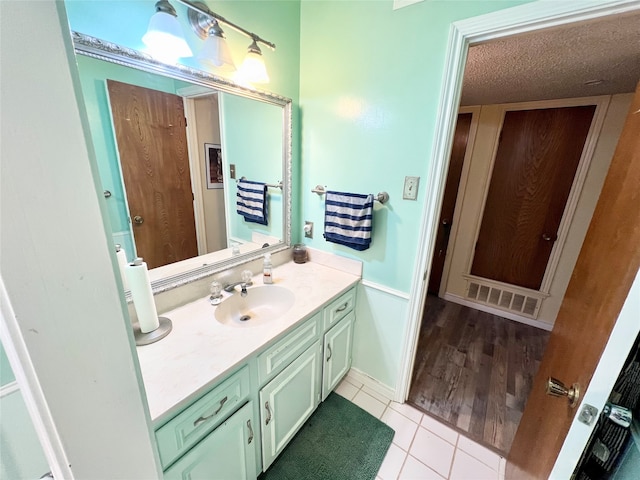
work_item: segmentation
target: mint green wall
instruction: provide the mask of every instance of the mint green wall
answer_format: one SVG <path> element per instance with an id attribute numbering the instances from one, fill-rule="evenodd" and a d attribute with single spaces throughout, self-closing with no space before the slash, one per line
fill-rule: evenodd
<path id="1" fill-rule="evenodd" d="M 130 228 L 117 150 L 112 124 L 106 82 L 107 78 L 168 93 L 175 94 L 178 89 L 189 85 L 183 82 L 83 56 L 78 56 L 77 61 L 82 90 L 89 121 L 101 181 L 104 189 L 113 193 L 106 203 L 113 232 L 129 232 Z M 117 240 L 122 244 L 130 261 L 135 257 L 133 241 L 130 235 L 124 235 Z"/>
<path id="2" fill-rule="evenodd" d="M 410 292 L 415 263 L 424 202 L 427 169 L 429 164 L 440 94 L 450 24 L 455 21 L 524 3 L 517 1 L 426 1 L 393 11 L 393 0 L 367 1 L 323 1 L 303 0 L 301 10 L 300 106 L 303 120 L 302 137 L 301 194 L 303 219 L 315 222 L 315 239 L 305 242 L 311 246 L 363 261 L 363 276 L 365 280 L 405 293 Z M 353 366 L 392 388 L 397 385 L 402 345 L 407 324 L 408 300 L 395 294 L 394 309 L 388 308 L 390 296 L 366 285 L 359 294 Z M 335 190 L 374 194 L 384 190 L 390 194 L 390 203 L 375 208 L 372 246 L 368 251 L 358 252 L 323 240 L 324 198 L 309 192 L 318 183 Z M 401 200 L 404 176 L 421 176 L 418 201 Z"/>
<path id="3" fill-rule="evenodd" d="M 282 129 L 283 109 L 278 106 L 230 94 L 220 93 L 219 98 L 223 155 L 225 165 L 236 164 L 236 178 L 245 177 L 249 180 L 273 184 L 283 180 L 282 157 Z M 284 213 L 281 190 L 268 187 L 268 226 L 245 221 L 243 217 L 236 213 L 236 198 L 237 190 L 235 182 L 230 181 L 225 189 L 226 201 L 229 208 L 228 233 L 229 237 L 252 241 L 252 231 L 282 239 Z"/>

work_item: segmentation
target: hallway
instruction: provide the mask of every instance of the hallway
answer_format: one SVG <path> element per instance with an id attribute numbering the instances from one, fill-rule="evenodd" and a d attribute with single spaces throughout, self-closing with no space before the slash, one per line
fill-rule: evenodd
<path id="1" fill-rule="evenodd" d="M 503 454 L 509 451 L 537 370 L 550 334 L 546 331 L 460 305 L 429 295 L 427 299 L 420 334 L 412 384 L 407 402 L 435 418 L 448 424 L 472 439 Z"/>

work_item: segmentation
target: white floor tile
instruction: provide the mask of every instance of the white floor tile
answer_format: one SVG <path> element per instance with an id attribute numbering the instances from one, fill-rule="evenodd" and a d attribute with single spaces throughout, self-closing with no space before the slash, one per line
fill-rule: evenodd
<path id="1" fill-rule="evenodd" d="M 454 430 L 448 426 L 431 417 L 427 415 L 424 415 L 421 422 L 421 425 L 428 430 L 442 438 L 451 444 L 455 445 L 458 440 L 459 434 Z"/>
<path id="2" fill-rule="evenodd" d="M 362 390 L 372 396 L 386 405 L 388 405 L 389 404 L 391 400 L 382 394 L 369 387 L 365 385 L 362 388 Z"/>
<path id="3" fill-rule="evenodd" d="M 352 400 L 355 396 L 359 390 L 359 389 L 347 381 L 344 380 L 336 387 L 335 392 L 347 399 Z"/>
<path id="4" fill-rule="evenodd" d="M 355 396 L 352 401 L 352 402 L 372 415 L 377 418 L 380 419 L 386 407 L 386 405 L 368 394 L 360 390 Z"/>
<path id="5" fill-rule="evenodd" d="M 461 435 L 458 441 L 458 448 L 462 450 L 486 465 L 496 472 L 498 472 L 500 467 L 500 456 L 492 451 L 481 445 Z"/>
<path id="6" fill-rule="evenodd" d="M 418 427 L 418 424 L 412 421 L 398 412 L 390 408 L 387 408 L 382 416 L 381 420 L 393 429 L 395 432 L 393 443 L 397 445 L 404 450 L 408 452 Z"/>
<path id="7" fill-rule="evenodd" d="M 398 479 L 405 480 L 442 480 L 444 478 L 410 455 L 408 455 L 400 475 Z"/>
<path id="8" fill-rule="evenodd" d="M 451 473 L 449 480 L 498 480 L 499 476 L 497 471 L 490 468 L 485 464 L 461 450 L 459 448 L 456 452 Z"/>
<path id="9" fill-rule="evenodd" d="M 438 436 L 431 432 L 419 426 L 409 453 L 442 476 L 447 478 L 449 474 L 452 462 L 455 447 Z"/>
<path id="10" fill-rule="evenodd" d="M 360 382 L 356 380 L 352 377 L 347 374 L 344 379 L 359 389 L 363 386 L 363 383 Z"/>
<path id="11" fill-rule="evenodd" d="M 383 480 L 396 480 L 403 466 L 407 453 L 397 446 L 392 444 L 389 449 L 386 455 L 377 476 Z"/>
<path id="12" fill-rule="evenodd" d="M 392 409 L 400 413 L 415 422 L 419 424 L 421 421 L 423 416 L 422 412 L 421 412 L 410 405 L 406 403 L 399 403 L 392 401 L 388 404 Z"/>

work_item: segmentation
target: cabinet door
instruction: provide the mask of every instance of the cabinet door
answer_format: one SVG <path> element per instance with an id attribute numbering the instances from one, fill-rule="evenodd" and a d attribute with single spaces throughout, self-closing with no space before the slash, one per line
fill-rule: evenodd
<path id="1" fill-rule="evenodd" d="M 256 442 L 254 434 L 255 424 L 252 403 L 249 402 L 196 445 L 164 473 L 165 480 L 182 479 L 180 480 L 215 479 L 225 480 L 234 479 L 257 479 L 256 462 Z"/>
<path id="2" fill-rule="evenodd" d="M 324 401 L 328 395 L 336 386 L 348 371 L 351 366 L 352 354 L 352 345 L 353 329 L 355 314 L 352 312 L 342 320 L 325 334 L 324 341 L 324 360 L 322 390 L 322 400 Z"/>
<path id="3" fill-rule="evenodd" d="M 263 470 L 266 470 L 316 408 L 320 401 L 321 349 L 320 341 L 317 341 L 303 353 L 260 391 L 262 440 Z"/>

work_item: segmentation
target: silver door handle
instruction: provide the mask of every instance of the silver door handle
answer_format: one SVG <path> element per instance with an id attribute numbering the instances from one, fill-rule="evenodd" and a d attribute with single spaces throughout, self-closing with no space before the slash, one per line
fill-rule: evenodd
<path id="1" fill-rule="evenodd" d="M 144 221 L 143 217 L 139 216 L 141 215 L 137 215 L 133 217 L 133 221 L 134 223 L 139 225 L 143 223 Z"/>
<path id="2" fill-rule="evenodd" d="M 251 424 L 251 420 L 248 420 L 247 422 L 247 426 L 249 430 L 249 433 L 248 444 L 251 444 L 254 437 L 254 433 Z"/>
<path id="3" fill-rule="evenodd" d="M 347 308 L 348 304 L 348 302 L 345 302 L 341 307 L 336 310 L 336 312 L 340 312 L 343 311 Z"/>
<path id="4" fill-rule="evenodd" d="M 546 394 L 551 396 L 555 396 L 559 397 L 566 396 L 569 402 L 569 406 L 573 408 L 577 406 L 580 395 L 580 387 L 578 383 L 574 383 L 571 387 L 567 388 L 565 387 L 564 383 L 550 376 L 547 381 L 546 388 Z"/>
<path id="5" fill-rule="evenodd" d="M 265 402 L 265 408 L 267 412 L 267 417 L 265 421 L 265 425 L 268 425 L 270 422 L 272 418 L 272 413 L 269 406 L 269 401 Z"/>
<path id="6" fill-rule="evenodd" d="M 332 350 L 330 344 L 327 344 L 328 355 L 326 359 L 327 362 L 331 359 L 332 355 Z"/>
<path id="7" fill-rule="evenodd" d="M 204 416 L 200 416 L 199 418 L 194 421 L 193 426 L 196 427 L 202 423 L 213 417 L 219 413 L 228 399 L 227 395 L 224 398 L 220 400 L 220 402 L 219 406 L 212 414 L 205 417 Z"/>

